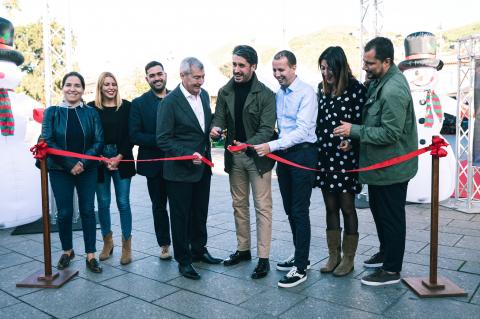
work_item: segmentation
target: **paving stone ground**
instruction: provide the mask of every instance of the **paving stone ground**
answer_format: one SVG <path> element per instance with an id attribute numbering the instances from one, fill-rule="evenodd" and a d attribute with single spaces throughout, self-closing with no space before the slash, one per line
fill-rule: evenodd
<path id="1" fill-rule="evenodd" d="M 284 273 L 274 270 L 276 262 L 288 257 L 293 250 L 288 222 L 282 207 L 277 181 L 275 176 L 272 183 L 274 203 L 271 260 L 272 272 L 265 278 L 254 281 L 249 277 L 258 260 L 227 268 L 222 265 L 195 264 L 203 278 L 197 282 L 180 277 L 175 261 L 160 261 L 154 233 L 150 204 L 144 176 L 135 176 L 132 183 L 133 239 L 133 263 L 123 267 L 119 262 L 121 246 L 119 217 L 115 203 L 112 203 L 112 217 L 115 247 L 112 259 L 102 263 L 105 271 L 99 275 L 85 270 L 83 241 L 81 232 L 75 232 L 74 245 L 77 256 L 71 267 L 79 270 L 79 275 L 60 289 L 38 289 L 16 288 L 15 284 L 32 273 L 43 268 L 42 234 L 11 236 L 11 230 L 0 230 L 0 318 L 264 318 L 417 318 L 421 317 L 448 318 L 480 318 L 480 215 L 463 213 L 440 207 L 440 220 L 438 272 L 468 291 L 468 296 L 436 299 L 420 299 L 404 284 L 378 288 L 362 286 L 359 279 L 370 271 L 362 268 L 362 261 L 378 250 L 378 243 L 375 228 L 369 209 L 358 209 L 360 241 L 354 272 L 342 279 L 319 273 L 319 268 L 328 256 L 325 239 L 325 212 L 321 193 L 317 188 L 313 191 L 311 206 L 312 237 L 310 259 L 313 265 L 304 284 L 291 289 L 279 289 L 276 284 Z M 235 228 L 227 176 L 221 171 L 222 157 L 220 150 L 215 150 L 214 160 L 217 166 L 212 181 L 208 227 L 209 234 L 208 247 L 213 255 L 225 258 L 236 248 Z M 403 277 L 428 277 L 429 267 L 430 212 L 428 205 L 407 205 L 407 241 Z M 57 233 L 52 235 L 52 257 L 55 264 L 61 253 Z M 252 243 L 256 243 L 254 214 L 251 208 Z M 97 249 L 101 249 L 101 236 L 97 230 Z M 253 245 L 252 252 L 256 257 L 256 249 Z"/>

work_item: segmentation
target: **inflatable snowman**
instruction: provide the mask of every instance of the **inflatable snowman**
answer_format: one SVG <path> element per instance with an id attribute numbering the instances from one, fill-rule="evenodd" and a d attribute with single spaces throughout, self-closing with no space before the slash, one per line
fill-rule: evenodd
<path id="1" fill-rule="evenodd" d="M 20 82 L 22 74 L 18 67 L 24 60 L 23 54 L 14 50 L 13 45 L 14 30 L 10 21 L 0 17 L 0 177 L 0 208 L 0 228 L 8 228 L 32 222 L 41 217 L 41 205 L 40 174 L 38 169 L 34 166 L 35 162 L 28 148 L 35 144 L 42 126 L 32 120 L 33 108 L 39 104 L 23 94 L 16 94 L 13 90 Z"/>
<path id="2" fill-rule="evenodd" d="M 440 135 L 445 113 L 456 115 L 456 101 L 448 96 L 435 91 L 438 80 L 438 72 L 443 68 L 443 62 L 436 58 L 436 43 L 435 36 L 429 32 L 416 32 L 407 36 L 404 42 L 406 59 L 397 66 L 405 74 L 410 86 L 417 120 L 418 140 L 418 148 L 422 148 L 431 144 L 432 136 Z M 418 171 L 415 177 L 409 182 L 407 194 L 407 201 L 421 203 L 429 203 L 431 199 L 431 156 L 427 153 L 420 156 L 418 160 Z M 455 183 L 456 160 L 452 146 L 445 147 L 449 155 L 440 159 L 440 169 L 439 200 L 441 201 L 449 198 L 454 191 Z"/>

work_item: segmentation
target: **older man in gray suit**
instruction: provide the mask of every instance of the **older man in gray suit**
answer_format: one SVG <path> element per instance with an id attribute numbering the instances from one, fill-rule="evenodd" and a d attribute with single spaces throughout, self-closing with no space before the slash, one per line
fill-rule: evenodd
<path id="1" fill-rule="evenodd" d="M 187 278 L 199 280 L 200 276 L 193 266 L 191 262 L 200 261 L 211 264 L 217 264 L 223 260 L 211 257 L 206 247 L 208 237 L 206 224 L 207 220 L 211 175 L 211 168 L 207 166 L 201 161 L 201 156 L 211 159 L 209 134 L 212 117 L 208 93 L 200 87 L 204 84 L 205 73 L 203 65 L 197 58 L 189 57 L 181 61 L 180 74 L 182 82 L 168 95 L 164 98 L 157 112 L 157 146 L 165 151 L 167 157 L 190 155 L 198 156 L 192 162 L 178 161 L 168 161 L 164 163 L 163 173 L 166 183 L 171 215 L 171 222 L 174 256 L 179 265 L 179 272 Z"/>

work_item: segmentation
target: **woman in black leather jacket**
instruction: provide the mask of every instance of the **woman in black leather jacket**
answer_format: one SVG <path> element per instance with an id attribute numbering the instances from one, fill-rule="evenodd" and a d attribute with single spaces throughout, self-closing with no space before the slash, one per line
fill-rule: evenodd
<path id="1" fill-rule="evenodd" d="M 59 237 L 64 251 L 57 265 L 59 270 L 68 267 L 75 254 L 73 250 L 72 235 L 73 198 L 74 187 L 77 189 L 80 213 L 83 230 L 87 268 L 93 272 L 100 273 L 102 269 L 95 257 L 96 247 L 96 224 L 94 208 L 95 188 L 96 184 L 98 163 L 94 161 L 60 156 L 49 156 L 47 162 L 50 180 L 58 211 Z M 63 150 L 95 156 L 101 153 L 103 146 L 103 131 L 98 113 L 95 109 L 83 103 L 82 97 L 85 87 L 83 76 L 76 72 L 70 72 L 64 76 L 62 82 L 63 102 L 58 106 L 50 106 L 45 111 L 42 127 L 42 136 L 50 148 Z"/>

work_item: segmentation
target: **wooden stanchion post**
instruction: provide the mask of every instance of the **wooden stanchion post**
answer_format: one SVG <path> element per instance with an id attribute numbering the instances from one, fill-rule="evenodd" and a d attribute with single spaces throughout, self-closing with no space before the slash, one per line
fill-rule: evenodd
<path id="1" fill-rule="evenodd" d="M 48 180 L 47 163 L 47 159 L 46 155 L 44 159 L 40 160 L 41 180 L 42 204 L 43 239 L 44 249 L 44 270 L 38 271 L 16 284 L 17 287 L 40 288 L 59 288 L 73 277 L 78 274 L 78 271 L 65 269 L 52 272 L 51 253 L 50 227 L 49 214 Z M 44 141 L 41 138 L 39 142 Z"/>
<path id="2" fill-rule="evenodd" d="M 436 155 L 432 155 L 432 176 L 431 199 L 431 219 L 430 254 L 430 271 L 429 278 L 404 278 L 403 280 L 419 297 L 437 297 L 460 296 L 467 296 L 468 294 L 462 289 L 446 278 L 437 278 L 438 245 L 438 226 L 439 204 L 439 162 L 440 158 Z"/>

